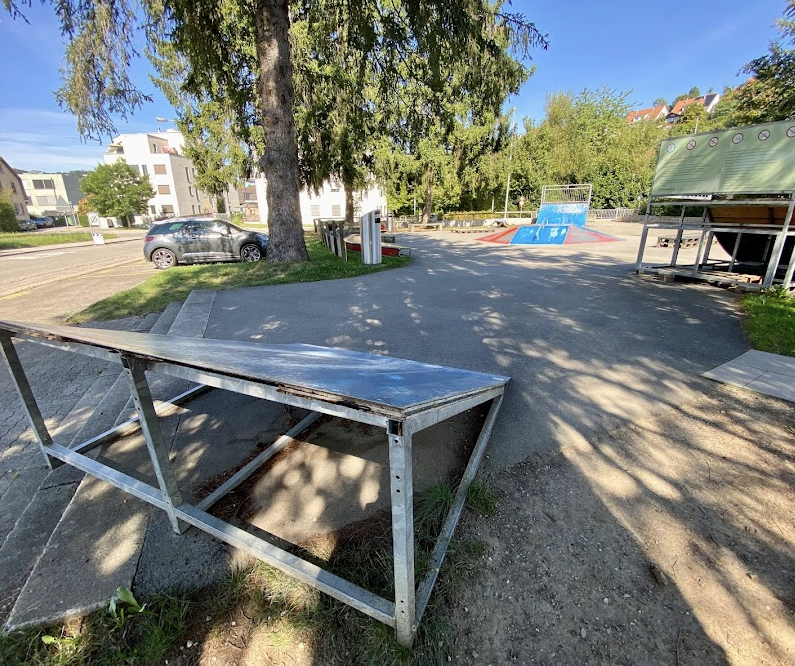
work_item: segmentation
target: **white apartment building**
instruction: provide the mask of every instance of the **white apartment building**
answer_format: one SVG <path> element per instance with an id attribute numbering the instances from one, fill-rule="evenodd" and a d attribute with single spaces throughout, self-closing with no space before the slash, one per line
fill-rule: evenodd
<path id="1" fill-rule="evenodd" d="M 1 156 L 0 159 L 0 195 L 9 198 L 14 207 L 17 220 L 27 219 L 29 215 L 24 184 L 19 176 L 8 164 Z"/>
<path id="2" fill-rule="evenodd" d="M 27 195 L 27 206 L 30 213 L 33 217 L 56 216 L 65 216 L 75 223 L 76 219 L 78 204 L 84 195 L 80 187 L 80 176 L 75 174 L 47 173 L 36 171 L 20 173 Z"/>
<path id="3" fill-rule="evenodd" d="M 104 161 L 109 164 L 122 160 L 137 169 L 140 175 L 148 177 L 155 191 L 155 195 L 148 203 L 146 215 L 136 217 L 136 222 L 142 223 L 150 222 L 158 218 L 187 216 L 213 212 L 212 203 L 209 197 L 197 188 L 195 182 L 197 171 L 192 162 L 182 154 L 184 143 L 181 133 L 175 131 L 150 133 L 122 134 L 113 139 L 104 157 Z"/>
<path id="4" fill-rule="evenodd" d="M 184 156 L 184 136 L 174 129 L 161 132 L 122 134 L 112 140 L 103 159 L 109 164 L 122 159 L 137 169 L 141 175 L 147 175 L 156 191 L 155 195 L 149 202 L 146 216 L 136 216 L 136 222 L 143 223 L 166 217 L 181 217 L 215 212 L 215 207 L 212 198 L 195 187 L 196 169 L 188 158 Z M 247 220 L 266 221 L 268 210 L 266 198 L 267 186 L 264 177 L 258 177 L 239 188 L 230 187 L 224 198 L 228 213 L 243 213 Z M 345 213 L 345 191 L 340 185 L 326 183 L 318 194 L 305 190 L 300 193 L 302 221 L 305 226 L 312 226 L 313 218 L 343 217 Z M 354 199 L 361 214 L 377 209 L 386 212 L 386 195 L 377 185 L 373 184 L 365 190 L 356 193 Z"/>
<path id="5" fill-rule="evenodd" d="M 305 188 L 300 193 L 299 200 L 303 227 L 313 227 L 313 219 L 345 218 L 345 190 L 341 184 L 331 181 L 325 183 L 317 193 Z M 247 182 L 245 188 L 239 188 L 238 192 L 244 214 L 249 219 L 267 220 L 268 210 L 267 199 L 267 181 L 263 176 Z M 385 193 L 374 180 L 369 183 L 367 188 L 354 193 L 355 216 L 358 217 L 373 210 L 381 211 L 382 216 L 386 216 L 387 202 Z"/>

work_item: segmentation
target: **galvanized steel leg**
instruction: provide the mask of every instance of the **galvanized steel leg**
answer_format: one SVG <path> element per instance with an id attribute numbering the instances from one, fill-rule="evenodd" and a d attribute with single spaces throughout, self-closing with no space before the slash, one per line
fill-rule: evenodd
<path id="1" fill-rule="evenodd" d="M 642 273 L 642 261 L 645 251 L 645 246 L 647 241 L 650 210 L 650 200 L 647 204 L 646 214 L 644 218 L 644 225 L 640 241 L 638 254 L 636 264 L 636 273 Z"/>
<path id="2" fill-rule="evenodd" d="M 791 223 L 795 206 L 795 194 L 791 194 L 792 198 L 789 204 L 783 226 L 780 232 L 776 235 L 776 239 L 773 247 L 772 254 L 769 260 L 763 283 L 763 288 L 770 288 L 773 284 L 783 250 L 788 231 Z"/>
<path id="3" fill-rule="evenodd" d="M 26 411 L 30 425 L 36 437 L 40 449 L 50 470 L 64 463 L 48 455 L 46 448 L 53 444 L 52 440 L 29 383 L 9 333 L 5 331 L 0 331 L 0 347 L 5 361 Z"/>
<path id="4" fill-rule="evenodd" d="M 692 273 L 694 277 L 697 276 L 700 266 L 700 262 L 703 248 L 705 240 L 706 231 L 702 228 L 698 247 L 694 265 Z"/>
<path id="5" fill-rule="evenodd" d="M 736 260 L 736 259 L 740 245 L 742 234 L 742 232 L 738 232 L 729 264 L 728 268 L 728 272 L 733 272 Z"/>
<path id="6" fill-rule="evenodd" d="M 411 432 L 400 422 L 390 421 L 388 427 L 392 519 L 395 589 L 395 626 L 397 639 L 400 644 L 410 648 L 413 643 L 417 631 L 415 594 L 414 557 L 413 486 L 412 455 L 412 443 Z"/>
<path id="7" fill-rule="evenodd" d="M 144 367 L 133 358 L 122 356 L 121 359 L 124 370 L 130 384 L 132 396 L 137 410 L 149 453 L 161 491 L 167 504 L 166 512 L 175 532 L 182 533 L 188 526 L 177 518 L 174 508 L 181 505 L 183 501 L 169 458 L 169 450 L 164 441 L 146 377 Z"/>
<path id="8" fill-rule="evenodd" d="M 675 267 L 677 263 L 679 251 L 680 250 L 683 234 L 683 229 L 680 227 L 677 231 L 673 251 L 671 262 L 671 266 Z"/>

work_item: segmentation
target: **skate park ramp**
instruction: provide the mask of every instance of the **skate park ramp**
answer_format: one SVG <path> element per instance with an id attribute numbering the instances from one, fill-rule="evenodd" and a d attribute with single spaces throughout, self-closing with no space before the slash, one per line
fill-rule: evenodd
<path id="1" fill-rule="evenodd" d="M 575 224 L 543 224 L 527 225 L 505 229 L 495 233 L 477 238 L 481 241 L 510 245 L 567 245 L 619 241 L 623 239 Z"/>

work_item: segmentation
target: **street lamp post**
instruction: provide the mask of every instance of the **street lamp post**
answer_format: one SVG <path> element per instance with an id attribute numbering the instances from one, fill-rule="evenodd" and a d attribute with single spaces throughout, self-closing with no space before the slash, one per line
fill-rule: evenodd
<path id="1" fill-rule="evenodd" d="M 512 134 L 510 145 L 509 155 L 508 172 L 506 186 L 504 210 L 504 219 L 507 224 L 508 218 L 507 212 L 510 186 L 511 172 L 512 158 L 514 142 L 514 137 Z M 513 120 L 515 112 L 515 108 L 512 108 L 511 113 L 511 129 L 513 126 Z"/>

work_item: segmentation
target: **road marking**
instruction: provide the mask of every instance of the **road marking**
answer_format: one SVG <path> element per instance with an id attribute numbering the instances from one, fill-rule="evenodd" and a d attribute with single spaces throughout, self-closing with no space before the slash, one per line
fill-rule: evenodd
<path id="1" fill-rule="evenodd" d="M 29 255 L 26 254 L 22 255 L 12 255 L 7 257 L 7 259 L 12 260 L 33 260 L 66 254 L 72 253 L 72 251 L 52 251 L 50 252 L 46 252 Z"/>

